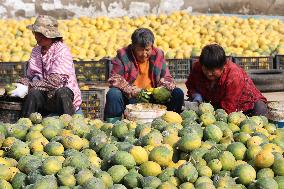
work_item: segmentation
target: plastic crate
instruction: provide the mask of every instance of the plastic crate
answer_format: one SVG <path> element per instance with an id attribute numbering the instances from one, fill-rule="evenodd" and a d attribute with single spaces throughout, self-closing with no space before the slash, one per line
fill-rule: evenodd
<path id="1" fill-rule="evenodd" d="M 275 68 L 278 69 L 284 69 L 284 55 L 276 55 L 275 58 Z"/>
<path id="2" fill-rule="evenodd" d="M 166 61 L 170 72 L 173 78 L 177 81 L 183 81 L 187 79 L 191 68 L 191 59 L 167 59 Z"/>
<path id="3" fill-rule="evenodd" d="M 0 122 L 9 123 L 15 123 L 20 118 L 22 102 L 22 99 L 11 97 L 0 97 Z"/>
<path id="4" fill-rule="evenodd" d="M 192 64 L 197 61 L 198 61 L 199 57 L 200 56 L 198 56 L 190 58 L 192 59 Z M 233 61 L 233 57 L 231 56 L 226 56 L 227 60 Z"/>
<path id="5" fill-rule="evenodd" d="M 233 57 L 233 61 L 245 70 L 258 69 L 273 69 L 273 58 L 272 56 L 269 56 L 265 57 Z"/>
<path id="6" fill-rule="evenodd" d="M 27 66 L 26 62 L 0 62 L 0 85 L 3 85 L 15 82 L 21 77 L 25 76 L 26 74 L 26 66 Z"/>
<path id="7" fill-rule="evenodd" d="M 75 70 L 77 79 L 78 82 L 91 83 L 105 83 L 107 80 L 109 76 L 109 60 L 107 59 L 102 59 L 98 61 L 74 61 Z"/>
<path id="8" fill-rule="evenodd" d="M 105 89 L 91 88 L 93 89 L 85 90 L 81 90 L 82 98 L 82 103 L 81 107 L 85 117 L 94 119 L 95 118 L 103 119 L 104 108 L 105 102 Z"/>

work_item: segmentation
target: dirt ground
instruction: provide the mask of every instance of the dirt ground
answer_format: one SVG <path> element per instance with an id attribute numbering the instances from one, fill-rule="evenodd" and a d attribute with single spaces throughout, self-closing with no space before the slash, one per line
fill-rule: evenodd
<path id="1" fill-rule="evenodd" d="M 269 101 L 284 101 L 284 91 L 280 92 L 271 92 L 263 93 L 263 94 L 267 99 Z M 180 82 L 181 83 L 177 83 L 177 86 L 181 88 L 184 92 L 186 95 L 187 90 L 185 84 Z"/>
<path id="2" fill-rule="evenodd" d="M 284 91 L 280 92 L 268 92 L 262 94 L 266 97 L 268 101 L 284 101 Z M 185 84 L 183 83 L 185 82 L 178 82 L 177 85 L 177 87 L 181 88 L 184 92 L 185 96 L 187 91 Z M 104 86 L 97 86 L 100 88 L 104 88 L 106 91 L 105 92 L 109 91 L 108 90 L 108 88 L 105 84 Z"/>

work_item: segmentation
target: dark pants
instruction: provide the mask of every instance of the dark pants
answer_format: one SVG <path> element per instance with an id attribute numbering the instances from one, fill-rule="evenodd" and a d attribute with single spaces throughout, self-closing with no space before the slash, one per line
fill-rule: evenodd
<path id="1" fill-rule="evenodd" d="M 31 89 L 27 95 L 24 101 L 22 109 L 22 116 L 25 117 L 29 117 L 31 113 L 37 112 L 43 114 L 41 115 L 46 116 L 50 114 L 55 114 L 59 115 L 66 114 L 73 115 L 75 112 L 73 104 L 73 100 L 74 96 L 73 91 L 66 87 L 63 87 L 56 90 L 54 95 L 52 98 L 48 98 L 47 93 L 48 92 L 38 90 L 36 89 Z"/>
<path id="2" fill-rule="evenodd" d="M 106 99 L 105 110 L 104 114 L 106 119 L 108 118 L 121 117 L 124 111 L 127 104 L 132 104 L 137 103 L 137 99 L 129 99 L 117 88 L 110 88 L 108 92 L 107 91 Z M 167 110 L 172 111 L 174 111 L 178 113 L 181 113 L 182 106 L 184 102 L 184 95 L 183 91 L 179 88 L 175 88 L 172 92 L 170 101 L 166 104 L 165 105 L 167 106 Z"/>
<path id="3" fill-rule="evenodd" d="M 260 100 L 256 102 L 255 101 L 253 109 L 249 110 L 243 113 L 246 115 L 251 116 L 267 116 L 268 111 L 267 106 L 267 104 Z"/>

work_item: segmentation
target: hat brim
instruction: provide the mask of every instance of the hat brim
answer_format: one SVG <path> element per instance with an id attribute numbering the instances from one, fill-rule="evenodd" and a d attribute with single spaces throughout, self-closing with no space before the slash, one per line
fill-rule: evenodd
<path id="1" fill-rule="evenodd" d="M 38 32 L 44 35 L 45 37 L 50 38 L 61 38 L 63 37 L 59 31 L 58 32 L 57 28 L 53 28 L 55 29 L 51 32 L 48 32 L 48 30 L 44 28 L 40 28 L 33 24 L 26 26 L 26 28 L 34 32 Z"/>

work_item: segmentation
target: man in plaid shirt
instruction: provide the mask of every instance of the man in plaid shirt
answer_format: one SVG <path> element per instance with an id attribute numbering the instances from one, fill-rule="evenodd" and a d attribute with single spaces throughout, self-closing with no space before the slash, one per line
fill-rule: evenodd
<path id="1" fill-rule="evenodd" d="M 251 79 L 243 69 L 234 63 L 226 59 L 224 48 L 216 44 L 211 44 L 204 47 L 201 53 L 199 60 L 193 64 L 192 69 L 190 72 L 187 82 L 185 83 L 188 90 L 187 94 L 190 100 L 201 103 L 202 101 L 209 102 L 216 108 L 222 108 L 228 113 L 236 111 L 243 111 L 247 115 L 252 116 L 257 115 L 261 115 L 265 116 L 267 113 L 267 100 L 256 87 Z"/>
<path id="2" fill-rule="evenodd" d="M 180 113 L 184 99 L 184 94 L 181 89 L 177 88 L 166 64 L 163 51 L 153 46 L 154 42 L 154 36 L 151 30 L 144 28 L 140 28 L 135 30 L 131 37 L 132 43 L 128 46 L 117 51 L 117 56 L 112 61 L 113 67 L 111 71 L 111 76 L 109 79 L 109 84 L 110 88 L 106 96 L 105 115 L 106 121 L 113 122 L 120 120 L 124 111 L 126 105 L 129 104 L 138 103 L 136 98 L 139 92 L 143 89 L 154 88 L 162 86 L 171 91 L 171 97 L 168 103 L 165 104 L 169 110 Z"/>

